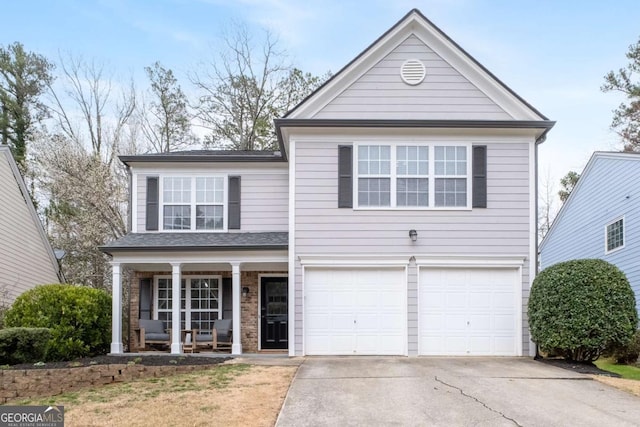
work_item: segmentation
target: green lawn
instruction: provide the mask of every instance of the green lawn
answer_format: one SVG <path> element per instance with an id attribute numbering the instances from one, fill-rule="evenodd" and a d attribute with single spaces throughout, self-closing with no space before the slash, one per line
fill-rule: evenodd
<path id="1" fill-rule="evenodd" d="M 597 367 L 603 370 L 607 371 L 621 375 L 622 378 L 636 380 L 640 380 L 640 367 L 637 365 L 619 365 L 615 363 L 612 359 L 600 359 L 594 362 Z"/>

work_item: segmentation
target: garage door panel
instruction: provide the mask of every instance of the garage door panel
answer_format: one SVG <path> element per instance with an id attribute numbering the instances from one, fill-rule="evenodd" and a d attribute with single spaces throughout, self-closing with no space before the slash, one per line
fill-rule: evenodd
<path id="1" fill-rule="evenodd" d="M 520 279 L 516 269 L 498 268 L 422 268 L 419 273 L 418 308 L 419 334 L 418 341 L 420 354 L 433 355 L 516 355 L 519 333 L 517 329 L 518 301 Z"/>
<path id="2" fill-rule="evenodd" d="M 479 309 L 486 310 L 491 308 L 492 303 L 492 299 L 491 295 L 486 292 L 479 292 L 474 290 L 469 293 L 469 297 L 468 306 L 471 309 Z"/>
<path id="3" fill-rule="evenodd" d="M 354 269 L 346 268 L 336 270 L 308 268 L 305 272 L 304 295 L 305 307 L 304 312 L 305 354 L 323 354 L 346 355 L 353 354 L 373 355 L 378 354 L 405 354 L 406 340 L 406 277 L 403 269 L 358 268 Z M 327 321 L 327 314 L 331 317 Z"/>

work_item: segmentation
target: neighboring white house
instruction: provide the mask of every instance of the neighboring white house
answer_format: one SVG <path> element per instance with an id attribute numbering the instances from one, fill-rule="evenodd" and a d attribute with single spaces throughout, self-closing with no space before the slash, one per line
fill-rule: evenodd
<path id="1" fill-rule="evenodd" d="M 413 10 L 282 119 L 275 120 L 280 152 L 192 152 L 121 157 L 132 173 L 132 230 L 128 235 L 101 248 L 113 257 L 114 319 L 112 353 L 122 353 L 121 302 L 122 268 L 135 269 L 131 311 L 134 328 L 138 317 L 163 319 L 173 332 L 171 350 L 180 353 L 180 328 L 208 328 L 214 318 L 233 318 L 233 354 L 280 348 L 292 355 L 527 355 L 535 350 L 529 339 L 526 309 L 529 290 L 536 271 L 536 147 L 554 124 L 513 92 L 419 12 Z"/>
<path id="2" fill-rule="evenodd" d="M 602 259 L 615 265 L 625 273 L 635 294 L 637 307 L 640 311 L 640 209 L 640 153 L 595 152 L 585 167 L 575 187 L 561 209 L 540 246 L 540 262 L 542 270 L 556 263 L 574 259 L 593 258 Z"/>
<path id="3" fill-rule="evenodd" d="M 0 144 L 0 305 L 10 305 L 17 296 L 39 284 L 60 283 L 59 265 L 39 219 L 19 170 L 8 147 Z"/>

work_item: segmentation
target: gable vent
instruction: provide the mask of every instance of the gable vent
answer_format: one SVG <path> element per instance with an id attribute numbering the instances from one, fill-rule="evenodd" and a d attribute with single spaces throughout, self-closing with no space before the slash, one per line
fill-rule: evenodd
<path id="1" fill-rule="evenodd" d="M 400 73 L 403 81 L 407 84 L 412 85 L 416 85 L 421 83 L 424 79 L 426 74 L 426 70 L 424 64 L 420 61 L 416 59 L 409 59 L 402 64 Z"/>

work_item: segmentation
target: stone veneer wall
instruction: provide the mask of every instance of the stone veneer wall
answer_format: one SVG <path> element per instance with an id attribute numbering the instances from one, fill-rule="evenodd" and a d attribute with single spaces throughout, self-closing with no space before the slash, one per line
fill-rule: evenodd
<path id="1" fill-rule="evenodd" d="M 241 296 L 241 337 L 243 352 L 257 352 L 259 347 L 258 342 L 258 334 L 260 317 L 258 312 L 259 308 L 259 276 L 262 274 L 274 276 L 280 274 L 287 277 L 287 272 L 280 272 L 266 271 L 262 272 L 252 271 L 241 271 L 240 287 L 249 287 L 249 292 L 246 298 Z M 138 345 L 135 329 L 138 328 L 139 310 L 139 279 L 144 278 L 152 278 L 157 275 L 171 275 L 171 271 L 158 271 L 156 272 L 135 272 L 133 278 L 131 286 L 130 305 L 130 316 L 131 322 L 129 338 L 131 345 L 129 351 L 137 351 Z M 231 278 L 231 271 L 213 271 L 199 272 L 185 271 L 181 274 L 185 276 L 192 275 L 213 275 L 222 276 L 222 278 Z M 232 296 L 223 294 L 223 298 L 228 298 Z"/>
<path id="2" fill-rule="evenodd" d="M 0 370 L 0 403 L 6 403 L 11 400 L 22 398 L 28 398 L 40 396 L 52 396 L 89 387 L 128 381 L 136 379 L 165 376 L 180 373 L 187 373 L 211 368 L 216 365 L 153 366 L 115 364 L 84 367 L 52 369 L 4 370 Z"/>

